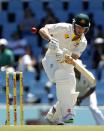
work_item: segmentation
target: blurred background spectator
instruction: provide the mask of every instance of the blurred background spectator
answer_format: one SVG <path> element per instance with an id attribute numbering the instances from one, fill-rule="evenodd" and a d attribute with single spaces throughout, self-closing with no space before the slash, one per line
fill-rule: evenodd
<path id="1" fill-rule="evenodd" d="M 93 54 L 93 66 L 96 70 L 96 76 L 98 80 L 101 80 L 102 73 L 104 68 L 104 38 L 101 36 L 97 36 L 94 40 L 94 44 L 95 50 Z"/>
<path id="2" fill-rule="evenodd" d="M 12 51 L 7 48 L 8 42 L 6 39 L 2 38 L 0 40 L 0 68 L 3 67 L 10 67 L 14 66 L 14 56 Z"/>
<path id="3" fill-rule="evenodd" d="M 19 58 L 25 54 L 25 48 L 27 44 L 27 42 L 25 38 L 21 37 L 21 35 L 17 32 L 13 32 L 11 36 L 11 38 L 8 43 L 8 48 L 9 48 L 13 51 L 15 59 L 15 62 L 18 62 Z"/>
<path id="4" fill-rule="evenodd" d="M 25 71 L 33 71 L 34 73 L 34 67 L 36 64 L 36 62 L 35 57 L 33 60 L 31 48 L 28 46 L 27 46 L 23 49 L 25 49 L 25 54 L 20 58 L 18 62 L 19 62 L 18 65 L 18 70 Z"/>

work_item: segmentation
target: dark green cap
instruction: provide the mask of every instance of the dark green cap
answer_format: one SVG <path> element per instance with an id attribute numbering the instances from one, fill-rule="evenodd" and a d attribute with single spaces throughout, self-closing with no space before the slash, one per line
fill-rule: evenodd
<path id="1" fill-rule="evenodd" d="M 90 21 L 88 15 L 82 13 L 77 15 L 76 15 L 74 19 L 75 24 L 80 25 L 82 27 L 89 27 L 90 25 Z"/>

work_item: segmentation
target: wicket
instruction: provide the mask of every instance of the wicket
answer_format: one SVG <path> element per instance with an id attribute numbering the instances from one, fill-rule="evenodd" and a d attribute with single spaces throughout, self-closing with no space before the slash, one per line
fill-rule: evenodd
<path id="1" fill-rule="evenodd" d="M 24 117 L 23 102 L 23 73 L 21 72 L 14 72 L 13 75 L 13 101 L 14 115 L 14 125 L 17 125 L 17 93 L 16 89 L 17 83 L 17 78 L 16 80 L 18 74 L 19 77 L 20 83 L 20 124 L 23 125 L 24 123 Z M 10 87 L 9 83 L 10 85 L 9 81 L 9 77 L 10 73 L 8 72 L 6 72 L 6 124 L 9 125 L 10 125 L 10 107 L 9 96 L 10 88 L 9 85 Z"/>

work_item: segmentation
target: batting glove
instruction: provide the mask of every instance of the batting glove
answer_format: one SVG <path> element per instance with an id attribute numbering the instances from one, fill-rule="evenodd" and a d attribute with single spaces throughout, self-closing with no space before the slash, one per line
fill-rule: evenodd
<path id="1" fill-rule="evenodd" d="M 58 51 L 56 53 L 56 59 L 59 63 L 63 63 L 65 60 L 65 54 L 69 53 L 68 52 L 68 49 L 64 48 L 61 50 L 62 49 L 58 49 Z"/>
<path id="2" fill-rule="evenodd" d="M 50 41 L 49 40 L 49 45 L 48 46 L 50 50 L 51 48 L 51 50 L 56 52 L 59 48 L 59 41 L 56 39 L 52 37 Z"/>
<path id="3" fill-rule="evenodd" d="M 60 63 L 64 62 L 64 55 L 62 50 L 60 48 L 56 53 L 56 60 Z"/>

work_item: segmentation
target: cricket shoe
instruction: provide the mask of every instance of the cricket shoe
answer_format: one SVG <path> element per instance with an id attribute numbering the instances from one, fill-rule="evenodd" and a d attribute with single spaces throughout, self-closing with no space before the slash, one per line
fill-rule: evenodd
<path id="1" fill-rule="evenodd" d="M 51 125 L 72 125 L 74 123 L 74 119 L 73 118 L 67 119 L 62 120 L 64 121 L 54 120 L 53 118 L 53 114 L 49 113 L 48 113 L 45 118 L 48 124 Z"/>
<path id="2" fill-rule="evenodd" d="M 67 120 L 64 120 L 64 122 L 61 121 L 56 124 L 58 125 L 72 125 L 74 123 L 74 119 L 72 118 L 71 118 Z"/>
<path id="3" fill-rule="evenodd" d="M 56 112 L 56 108 L 53 106 L 47 114 L 45 118 L 47 122 L 51 124 L 55 124 L 56 122 L 55 114 Z"/>
<path id="4" fill-rule="evenodd" d="M 53 125 L 65 125 L 64 122 L 58 121 L 50 121 L 48 118 L 47 120 L 48 124 Z"/>
<path id="5" fill-rule="evenodd" d="M 46 120 L 48 124 L 54 125 L 55 124 L 53 120 L 53 114 L 52 113 L 48 113 L 45 118 L 45 120 Z"/>
<path id="6" fill-rule="evenodd" d="M 53 125 L 57 125 L 57 123 L 53 118 L 53 114 L 49 113 L 48 113 L 45 118 L 48 124 Z"/>
<path id="7" fill-rule="evenodd" d="M 73 118 L 74 114 L 68 113 L 67 115 L 63 117 L 63 120 L 65 124 L 73 124 L 74 123 L 74 119 Z"/>
<path id="8" fill-rule="evenodd" d="M 74 119 L 72 117 L 71 119 L 65 120 L 64 123 L 68 123 L 73 124 L 74 123 Z"/>
<path id="9" fill-rule="evenodd" d="M 45 118 L 48 123 L 48 124 L 53 125 L 64 125 L 64 122 L 54 119 L 54 117 L 52 113 L 48 113 Z"/>
<path id="10" fill-rule="evenodd" d="M 69 113 L 65 116 L 64 116 L 62 120 L 56 119 L 55 118 L 52 112 L 51 112 L 46 115 L 46 119 L 48 122 L 49 123 L 52 125 L 72 125 L 74 122 L 74 117 L 73 119 L 74 115 L 75 114 Z"/>
<path id="11" fill-rule="evenodd" d="M 60 121 L 56 123 L 58 124 L 56 125 L 65 125 L 65 123 Z"/>

